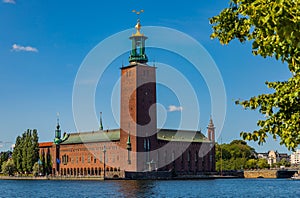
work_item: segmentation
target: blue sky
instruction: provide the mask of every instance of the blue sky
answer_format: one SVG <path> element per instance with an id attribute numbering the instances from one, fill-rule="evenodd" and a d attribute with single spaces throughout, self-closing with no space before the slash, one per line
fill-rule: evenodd
<path id="1" fill-rule="evenodd" d="M 227 107 L 225 123 L 221 132 L 222 142 L 229 142 L 233 139 L 239 139 L 239 133 L 244 130 L 249 131 L 256 129 L 256 120 L 262 116 L 256 111 L 245 111 L 233 103 L 237 99 L 247 99 L 252 96 L 269 91 L 263 82 L 268 81 L 286 80 L 290 75 L 287 66 L 274 60 L 255 57 L 251 54 L 251 47 L 249 43 L 244 44 L 234 41 L 227 46 L 221 46 L 217 40 L 211 40 L 209 36 L 213 32 L 208 19 L 218 13 L 227 6 L 228 1 L 171 1 L 147 1 L 143 0 L 111 1 L 45 1 L 29 0 L 25 1 L 1 0 L 0 7 L 0 88 L 1 92 L 0 103 L 0 145 L 6 146 L 14 142 L 16 137 L 28 128 L 38 128 L 40 141 L 52 141 L 56 123 L 56 113 L 60 112 L 61 125 L 63 130 L 69 132 L 77 131 L 73 120 L 72 101 L 73 85 L 78 71 L 84 59 L 91 50 L 106 38 L 121 31 L 134 27 L 137 17 L 130 10 L 145 10 L 141 17 L 143 26 L 160 26 L 172 28 L 188 34 L 202 44 L 216 63 L 223 79 L 226 90 L 227 100 Z M 200 127 L 204 133 L 211 114 L 209 92 L 204 80 L 199 75 L 195 75 L 188 62 L 167 51 L 148 50 L 149 61 L 163 62 L 172 66 L 186 75 L 192 85 L 197 88 L 196 94 L 199 98 L 201 113 Z M 103 111 L 104 128 L 118 128 L 118 123 L 113 119 L 110 103 L 111 91 L 119 77 L 121 64 L 127 64 L 128 53 L 125 53 L 111 63 L 107 69 L 97 88 L 95 99 L 95 112 Z M 178 127 L 177 123 L 180 118 L 180 108 L 173 112 L 167 112 L 170 105 L 181 107 L 174 95 L 167 87 L 158 86 L 158 102 L 165 108 L 165 112 L 161 114 L 166 121 L 163 127 L 170 128 Z M 267 151 L 273 149 L 284 152 L 288 151 L 277 142 L 270 139 L 262 148 L 255 143 L 249 143 L 259 152 Z M 128 51 L 131 45 L 128 39 L 129 35 L 123 39 L 128 45 Z"/>

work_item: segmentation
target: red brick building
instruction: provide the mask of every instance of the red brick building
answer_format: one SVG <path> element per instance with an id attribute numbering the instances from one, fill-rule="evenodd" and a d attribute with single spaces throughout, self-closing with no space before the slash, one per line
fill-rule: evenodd
<path id="1" fill-rule="evenodd" d="M 130 65 L 121 68 L 121 93 L 120 116 L 120 129 L 112 130 L 103 130 L 101 121 L 99 131 L 64 134 L 62 140 L 59 122 L 57 126 L 54 143 L 40 143 L 40 153 L 45 153 L 50 151 L 52 162 L 52 174 L 57 175 L 82 176 L 89 175 L 112 177 L 132 177 L 136 174 L 142 175 L 147 172 L 155 171 L 156 173 L 171 172 L 174 174 L 201 174 L 215 171 L 215 130 L 212 118 L 207 128 L 208 138 L 203 135 L 201 131 L 174 130 L 164 129 L 157 129 L 156 94 L 156 68 L 148 65 L 147 64 L 148 59 L 145 53 L 145 42 L 147 38 L 140 32 L 141 26 L 139 20 L 136 26 L 137 32 L 130 37 L 132 44 L 132 48 L 129 59 Z"/>

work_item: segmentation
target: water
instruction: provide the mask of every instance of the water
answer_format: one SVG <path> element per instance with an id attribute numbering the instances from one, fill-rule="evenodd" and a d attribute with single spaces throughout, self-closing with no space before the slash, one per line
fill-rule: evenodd
<path id="1" fill-rule="evenodd" d="M 276 179 L 221 179 L 217 180 L 185 180 L 163 181 L 18 181 L 14 180 L 10 181 L 6 180 L 0 180 L 0 197 L 72 197 L 70 198 L 78 197 L 300 197 L 300 193 L 299 189 L 300 185 L 300 180 Z"/>

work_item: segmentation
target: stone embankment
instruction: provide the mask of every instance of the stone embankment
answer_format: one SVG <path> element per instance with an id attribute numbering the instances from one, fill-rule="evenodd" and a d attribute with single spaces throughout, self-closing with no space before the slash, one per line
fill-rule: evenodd
<path id="1" fill-rule="evenodd" d="M 297 172 L 299 171 L 295 170 L 282 169 L 276 170 L 277 169 L 271 170 L 270 170 L 266 169 L 267 170 L 252 170 L 244 171 L 244 177 L 247 178 L 290 178 Z"/>
<path id="2" fill-rule="evenodd" d="M 247 178 L 277 178 L 276 174 L 277 172 L 277 170 L 255 170 L 251 171 L 244 171 L 244 177 Z"/>

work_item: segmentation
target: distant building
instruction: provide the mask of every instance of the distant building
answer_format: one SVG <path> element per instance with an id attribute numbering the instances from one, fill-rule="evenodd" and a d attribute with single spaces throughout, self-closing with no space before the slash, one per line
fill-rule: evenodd
<path id="1" fill-rule="evenodd" d="M 296 152 L 293 152 L 290 157 L 291 164 L 294 165 L 299 165 L 300 163 L 300 149 L 297 149 Z"/>
<path id="2" fill-rule="evenodd" d="M 212 118 L 211 118 L 207 128 L 207 138 L 201 131 L 161 129 L 157 129 L 156 94 L 156 67 L 147 65 L 148 59 L 145 52 L 145 40 L 148 38 L 140 32 L 141 26 L 139 20 L 136 26 L 137 32 L 130 37 L 132 41 L 132 47 L 129 60 L 130 65 L 121 67 L 121 82 L 120 129 L 110 130 L 103 130 L 102 119 L 100 115 L 100 126 L 98 131 L 74 133 L 61 135 L 59 121 L 57 124 L 54 143 L 50 142 L 40 144 L 40 155 L 45 156 L 49 152 L 48 158 L 52 160 L 52 171 L 52 175 L 77 176 L 124 177 L 129 178 L 143 177 L 153 172 L 154 174 L 167 173 L 187 175 L 203 174 L 215 171 L 215 129 Z"/>
<path id="3" fill-rule="evenodd" d="M 260 159 L 266 159 L 267 161 L 268 157 L 268 153 L 257 153 L 257 158 Z"/>
<path id="4" fill-rule="evenodd" d="M 290 160 L 290 158 L 288 154 L 284 153 L 280 153 L 277 151 L 271 150 L 266 153 L 257 153 L 257 156 L 260 160 L 260 158 L 265 159 L 266 159 L 269 165 L 271 166 L 276 163 L 279 163 L 282 159 L 286 159 L 287 162 L 291 161 Z"/>

